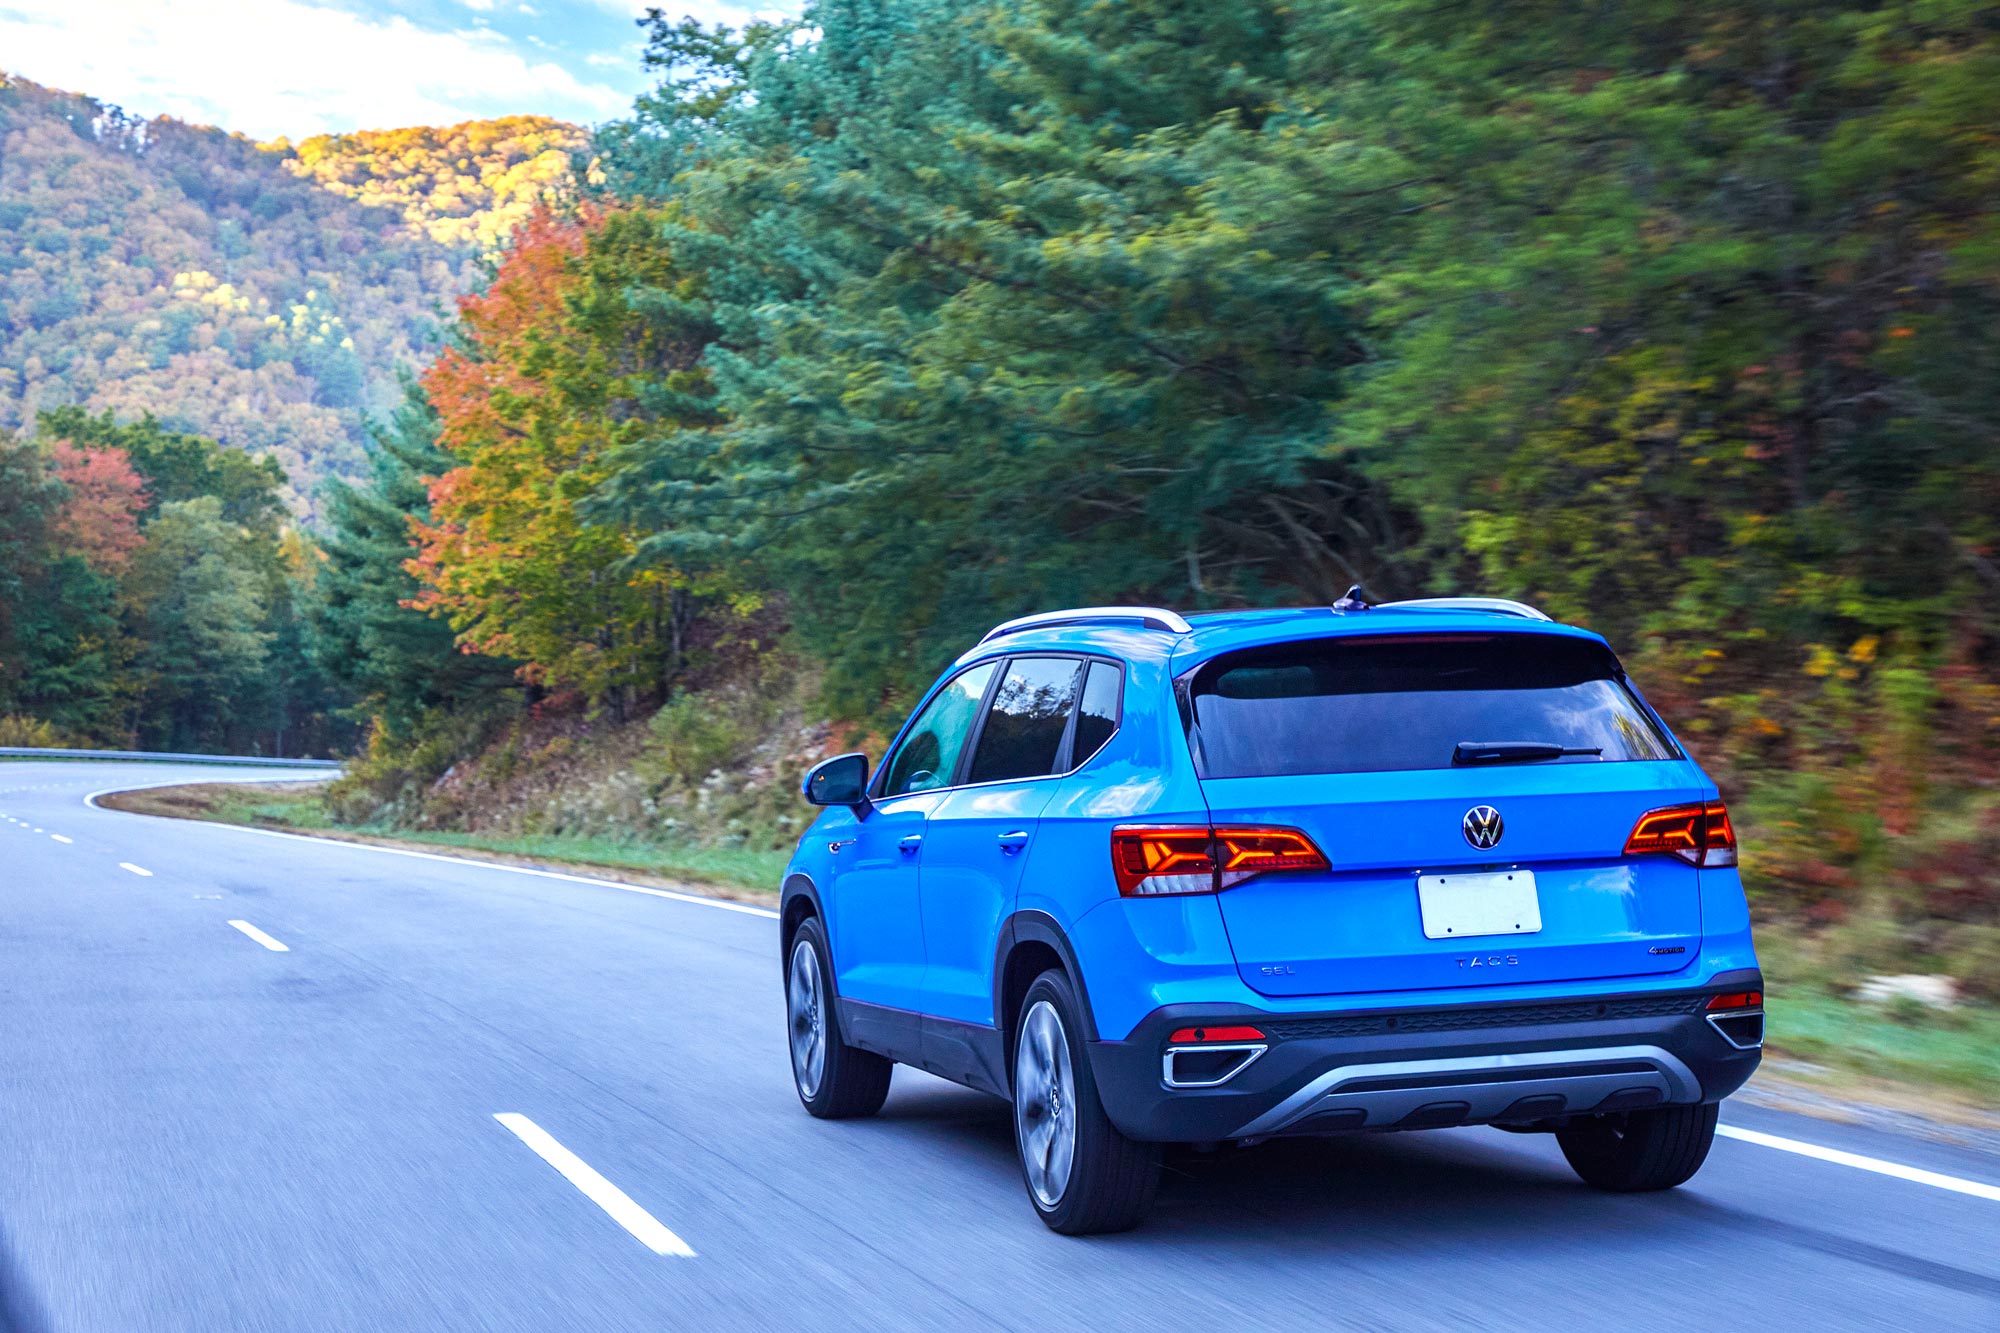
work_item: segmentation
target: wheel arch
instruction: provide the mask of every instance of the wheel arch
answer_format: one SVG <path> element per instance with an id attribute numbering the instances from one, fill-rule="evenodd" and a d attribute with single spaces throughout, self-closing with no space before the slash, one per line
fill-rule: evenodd
<path id="1" fill-rule="evenodd" d="M 818 920 L 827 952 L 822 983 L 831 1002 L 831 1031 L 845 1042 L 847 1034 L 846 1017 L 842 1014 L 837 975 L 831 955 L 833 944 L 830 928 L 815 885 L 807 874 L 796 873 L 786 880 L 781 892 L 779 954 L 781 985 L 787 977 L 793 940 L 801 923 L 810 918 Z"/>
<path id="2" fill-rule="evenodd" d="M 1053 917 L 1041 911 L 1027 910 L 1010 915 L 998 935 L 994 969 L 994 1025 L 1002 1040 L 1003 1063 L 1011 1081 L 1011 1050 L 1020 1006 L 1035 978 L 1053 966 L 1064 971 L 1075 991 L 1087 1042 L 1098 1039 L 1085 976 L 1066 933 Z"/>
<path id="3" fill-rule="evenodd" d="M 786 880 L 781 891 L 780 924 L 779 940 L 781 968 L 787 965 L 792 939 L 800 922 L 808 917 L 820 918 L 824 930 L 826 919 L 819 900 L 817 889 L 810 877 L 802 873 L 795 873 Z"/>

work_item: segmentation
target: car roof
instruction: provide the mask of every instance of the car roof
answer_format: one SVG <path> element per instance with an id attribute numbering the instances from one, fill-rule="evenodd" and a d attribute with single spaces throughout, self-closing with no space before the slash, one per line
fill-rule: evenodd
<path id="1" fill-rule="evenodd" d="M 1528 607 L 1520 610 L 1419 603 L 1346 609 L 1325 606 L 1189 613 L 1181 622 L 1187 630 L 1143 623 L 1131 615 L 1098 621 L 1074 619 L 1024 627 L 988 638 L 961 656 L 955 666 L 1007 654 L 1040 651 L 1105 654 L 1130 660 L 1168 662 L 1177 672 L 1219 654 L 1243 648 L 1316 638 L 1409 633 L 1545 634 L 1605 643 L 1595 632 L 1541 618 Z M 1133 608 L 1111 608 L 1125 613 Z"/>

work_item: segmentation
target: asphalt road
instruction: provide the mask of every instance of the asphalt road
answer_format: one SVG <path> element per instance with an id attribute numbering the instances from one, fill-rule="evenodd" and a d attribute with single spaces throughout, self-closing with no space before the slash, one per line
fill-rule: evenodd
<path id="1" fill-rule="evenodd" d="M 1126 1236 L 1073 1241 L 1046 1232 L 1023 1199 L 1004 1104 L 903 1069 L 879 1119 L 827 1125 L 805 1116 L 789 1087 L 774 923 L 767 914 L 489 867 L 97 810 L 82 799 L 97 788 L 222 777 L 215 769 L 29 762 L 0 764 L 0 1326 L 27 1330 L 965 1328 L 1881 1328 L 2000 1329 L 2000 1200 L 1737 1139 L 1721 1141 L 1697 1180 L 1672 1194 L 1613 1198 L 1583 1188 L 1548 1139 L 1475 1129 L 1274 1144 L 1217 1158 L 1176 1158 L 1151 1224 Z M 1724 1124 L 1930 1172 L 1994 1193 L 2000 1160 L 1968 1149 L 1731 1104 Z"/>

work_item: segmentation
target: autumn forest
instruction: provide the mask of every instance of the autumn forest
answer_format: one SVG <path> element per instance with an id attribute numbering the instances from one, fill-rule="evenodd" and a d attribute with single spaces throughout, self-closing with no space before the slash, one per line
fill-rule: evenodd
<path id="1" fill-rule="evenodd" d="M 1148 601 L 1194 609 L 1462 591 L 1521 597 L 1606 634 L 1739 808 L 1757 909 L 1800 941 L 1773 966 L 1816 978 L 1858 968 L 1947 972 L 1972 995 L 2000 999 L 2000 86 L 2000 29 L 1980 3 L 1637 4 L 1573 14 L 1552 5 L 1142 0 L 822 0 L 799 21 L 713 29 L 653 13 L 646 59 L 658 82 L 626 118 L 586 130 L 531 117 L 263 144 L 8 80 L 0 102 L 0 738 L 349 757 L 322 817 L 355 826 L 615 841 L 770 856 L 797 834 L 796 769 L 834 744 L 878 741 L 942 664 L 998 619 L 1059 604 Z"/>

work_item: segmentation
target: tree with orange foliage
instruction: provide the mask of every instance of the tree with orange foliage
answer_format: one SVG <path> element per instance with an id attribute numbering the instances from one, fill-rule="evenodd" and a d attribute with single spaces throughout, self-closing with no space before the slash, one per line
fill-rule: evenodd
<path id="1" fill-rule="evenodd" d="M 611 452 L 652 431 L 707 424 L 708 379 L 698 362 L 714 331 L 684 311 L 635 310 L 626 293 L 638 286 L 678 288 L 693 297 L 692 279 L 674 273 L 671 248 L 658 243 L 661 228 L 682 226 L 672 209 L 583 209 L 565 218 L 543 208 L 520 227 L 487 292 L 461 300 L 461 344 L 443 353 L 422 379 L 441 423 L 440 446 L 460 464 L 430 482 L 431 518 L 412 523 L 417 552 L 406 566 L 424 587 L 413 604 L 449 620 L 464 651 L 520 659 L 527 680 L 618 704 L 664 686 L 677 669 L 688 610 L 687 585 L 674 571 L 634 565 L 635 533 L 586 519 L 577 506 L 605 481 Z M 663 376 L 682 385 L 665 412 L 657 388 Z"/>
<path id="2" fill-rule="evenodd" d="M 123 571 L 144 541 L 137 523 L 147 501 L 145 484 L 123 450 L 112 448 L 85 448 L 60 439 L 52 442 L 48 450 L 55 473 L 69 491 L 57 514 L 55 530 L 63 545 L 83 558 L 97 572 L 115 576 Z"/>

